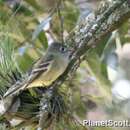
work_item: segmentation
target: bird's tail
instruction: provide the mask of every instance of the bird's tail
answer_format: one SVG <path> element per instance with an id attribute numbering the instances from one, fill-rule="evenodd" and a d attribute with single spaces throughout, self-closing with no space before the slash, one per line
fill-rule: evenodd
<path id="1" fill-rule="evenodd" d="M 3 98 L 5 98 L 9 96 L 16 96 L 17 95 L 26 88 L 27 84 L 17 84 L 13 85 L 11 88 L 10 87 L 4 95 Z"/>

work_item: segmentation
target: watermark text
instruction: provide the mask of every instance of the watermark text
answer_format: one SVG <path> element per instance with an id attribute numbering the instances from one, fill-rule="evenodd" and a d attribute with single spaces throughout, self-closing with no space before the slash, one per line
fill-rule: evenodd
<path id="1" fill-rule="evenodd" d="M 84 126 L 97 127 L 130 127 L 130 122 L 127 120 L 117 120 L 119 121 L 111 120 L 101 120 L 97 121 L 93 120 L 83 120 L 83 124 Z"/>

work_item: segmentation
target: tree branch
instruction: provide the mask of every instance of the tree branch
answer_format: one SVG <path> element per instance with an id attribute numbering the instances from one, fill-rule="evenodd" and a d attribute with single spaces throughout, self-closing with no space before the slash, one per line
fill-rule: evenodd
<path id="1" fill-rule="evenodd" d="M 103 10 L 107 10 L 105 12 L 101 12 L 97 17 L 96 15 L 96 19 L 89 20 L 89 21 L 87 20 L 80 24 L 76 26 L 74 30 L 70 33 L 69 37 L 66 39 L 66 43 L 74 48 L 74 50 L 72 58 L 68 67 L 64 74 L 53 84 L 53 87 L 60 85 L 72 72 L 72 71 L 76 71 L 75 67 L 78 61 L 78 63 L 79 63 L 78 59 L 86 53 L 87 51 L 88 50 L 93 47 L 93 46 L 98 47 L 98 45 L 97 43 L 105 36 L 111 32 L 116 29 L 127 20 L 130 16 L 130 7 L 127 1 L 128 0 L 118 0 L 114 2 L 112 3 L 114 4 L 110 4 L 110 6 Z"/>

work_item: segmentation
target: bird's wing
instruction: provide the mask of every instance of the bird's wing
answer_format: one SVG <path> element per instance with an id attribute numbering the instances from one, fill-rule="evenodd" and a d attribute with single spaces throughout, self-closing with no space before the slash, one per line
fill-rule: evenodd
<path id="1" fill-rule="evenodd" d="M 53 55 L 48 55 L 50 56 L 46 57 L 46 59 L 41 59 L 37 62 L 36 62 L 32 68 L 32 70 L 29 74 L 27 83 L 29 84 L 27 85 L 26 86 L 26 87 L 36 79 L 42 74 L 47 72 L 48 70 L 51 66 L 54 60 Z"/>
<path id="2" fill-rule="evenodd" d="M 26 89 L 30 83 L 31 83 L 36 79 L 42 74 L 46 72 L 47 72 L 50 67 L 52 62 L 53 62 L 53 57 L 54 56 L 50 55 L 45 59 L 42 58 L 40 59 L 33 65 L 32 69 L 29 74 L 28 73 L 27 79 L 23 80 L 22 83 L 17 84 L 17 83 L 8 89 L 6 93 L 4 94 L 4 98 L 8 96 L 15 95 L 19 94 L 19 92 Z"/>

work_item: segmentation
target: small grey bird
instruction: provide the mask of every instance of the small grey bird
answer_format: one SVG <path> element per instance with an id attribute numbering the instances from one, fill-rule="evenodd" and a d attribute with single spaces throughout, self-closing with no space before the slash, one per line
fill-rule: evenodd
<path id="1" fill-rule="evenodd" d="M 41 57 L 33 66 L 31 72 L 27 74 L 27 78 L 21 82 L 19 83 L 14 84 L 11 88 L 8 89 L 4 96 L 5 99 L 8 96 L 13 94 L 14 95 L 19 93 L 19 91 L 24 90 L 28 88 L 39 87 L 39 86 L 46 87 L 52 84 L 53 80 L 54 81 L 64 72 L 68 65 L 70 57 L 71 57 L 71 53 L 72 51 L 68 49 L 67 48 L 66 46 L 60 43 L 55 42 L 51 44 L 47 50 L 47 51 L 44 57 Z"/>

